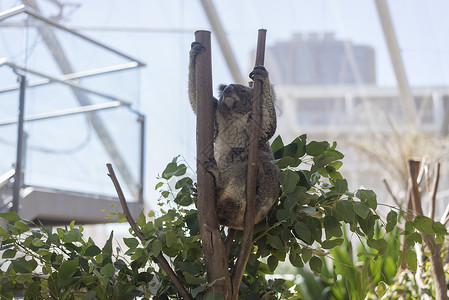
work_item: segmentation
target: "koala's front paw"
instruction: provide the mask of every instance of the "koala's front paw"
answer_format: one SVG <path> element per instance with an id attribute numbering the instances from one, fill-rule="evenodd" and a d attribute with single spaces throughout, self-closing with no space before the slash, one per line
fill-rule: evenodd
<path id="1" fill-rule="evenodd" d="M 206 50 L 206 49 L 201 43 L 197 42 L 192 42 L 191 46 L 190 55 L 193 59 L 194 58 L 199 54 Z"/>
<path id="2" fill-rule="evenodd" d="M 218 167 L 215 159 L 214 158 L 210 158 L 212 159 L 203 162 L 203 166 L 204 166 L 206 170 L 216 177 L 218 176 Z"/>
<path id="3" fill-rule="evenodd" d="M 253 70 L 249 75 L 249 76 L 253 81 L 255 76 L 260 76 L 264 78 L 266 78 L 268 75 L 268 71 L 266 70 L 264 66 L 255 66 Z"/>

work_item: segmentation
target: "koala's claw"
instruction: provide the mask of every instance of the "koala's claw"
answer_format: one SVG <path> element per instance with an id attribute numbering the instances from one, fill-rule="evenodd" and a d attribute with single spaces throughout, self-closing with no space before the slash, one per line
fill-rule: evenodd
<path id="1" fill-rule="evenodd" d="M 191 45 L 191 49 L 190 54 L 194 56 L 195 56 L 202 52 L 206 50 L 206 49 L 201 43 L 197 42 L 192 42 Z"/>
<path id="2" fill-rule="evenodd" d="M 212 158 L 203 162 L 203 166 L 207 169 L 206 170 L 210 172 L 216 169 L 217 169 L 217 164 L 215 158 Z"/>
<path id="3" fill-rule="evenodd" d="M 190 189 L 192 197 L 193 197 L 197 198 L 198 196 L 198 187 L 196 181 Z"/>
<path id="4" fill-rule="evenodd" d="M 255 66 L 253 70 L 249 75 L 249 76 L 253 81 L 254 79 L 254 77 L 258 75 L 261 76 L 267 76 L 267 72 L 268 73 L 264 66 L 260 65 L 256 66 Z"/>

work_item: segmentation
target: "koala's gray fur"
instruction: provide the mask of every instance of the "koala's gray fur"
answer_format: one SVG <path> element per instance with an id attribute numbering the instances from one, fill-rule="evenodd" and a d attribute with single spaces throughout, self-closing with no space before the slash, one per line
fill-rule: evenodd
<path id="1" fill-rule="evenodd" d="M 217 212 L 219 223 L 234 229 L 243 229 L 246 206 L 246 189 L 249 147 L 250 126 L 252 106 L 252 88 L 237 84 L 219 85 L 220 94 L 219 101 L 213 97 L 215 113 L 215 141 L 214 154 L 215 162 L 205 162 L 208 171 L 214 174 L 217 192 Z M 268 77 L 268 72 L 262 67 L 256 67 L 252 73 L 262 75 L 263 85 L 261 127 L 259 138 L 258 163 L 258 171 L 256 187 L 256 214 L 255 223 L 260 222 L 266 215 L 278 197 L 279 186 L 278 181 L 279 168 L 271 163 L 274 158 L 268 140 L 274 135 L 276 128 L 276 115 L 274 105 L 274 93 Z M 193 43 L 190 53 L 189 80 L 189 95 L 191 106 L 196 114 L 195 73 L 195 59 L 197 54 L 204 50 L 203 46 L 198 43 Z"/>

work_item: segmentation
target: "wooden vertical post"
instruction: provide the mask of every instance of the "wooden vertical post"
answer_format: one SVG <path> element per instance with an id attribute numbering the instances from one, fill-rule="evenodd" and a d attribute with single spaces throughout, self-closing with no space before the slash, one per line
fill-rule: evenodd
<path id="1" fill-rule="evenodd" d="M 261 115 L 262 93 L 262 81 L 256 75 L 254 78 L 253 90 L 250 138 L 248 162 L 247 183 L 246 189 L 247 203 L 244 224 L 244 228 L 239 256 L 232 275 L 233 299 L 238 299 L 238 291 L 242 278 L 251 250 L 252 244 L 252 240 L 255 218 L 255 199 L 256 193 L 257 167 L 257 163 L 259 143 L 259 139 L 261 128 Z M 266 29 L 260 29 L 258 33 L 258 39 L 256 53 L 256 66 L 264 64 L 265 45 L 266 33 Z"/>
<path id="2" fill-rule="evenodd" d="M 204 162 L 212 160 L 214 156 L 214 108 L 212 86 L 211 47 L 211 33 L 208 31 L 195 31 L 195 41 L 201 44 L 206 49 L 196 57 L 195 66 L 195 82 L 197 109 L 197 167 L 198 201 L 198 216 L 203 247 L 204 256 L 206 265 L 208 282 L 213 284 L 212 289 L 218 291 L 223 294 L 224 299 L 228 299 L 231 292 L 231 288 L 230 277 L 228 271 L 228 258 L 226 254 L 224 242 L 219 231 L 218 222 L 216 211 L 215 186 L 213 176 L 208 172 L 204 166 Z"/>

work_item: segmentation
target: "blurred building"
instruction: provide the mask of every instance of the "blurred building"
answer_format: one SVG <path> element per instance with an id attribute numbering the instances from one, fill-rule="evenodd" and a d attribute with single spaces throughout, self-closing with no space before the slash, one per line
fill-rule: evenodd
<path id="1" fill-rule="evenodd" d="M 379 202 L 386 203 L 389 196 L 382 180 L 386 179 L 397 193 L 398 198 L 405 198 L 406 178 L 405 160 L 410 153 L 432 153 L 427 159 L 438 159 L 444 163 L 447 158 L 444 153 L 447 149 L 447 132 L 449 101 L 449 87 L 412 87 L 411 92 L 417 112 L 417 131 L 423 139 L 441 136 L 436 145 L 424 140 L 418 141 L 404 114 L 400 99 L 400 91 L 395 87 L 381 87 L 376 85 L 375 52 L 372 47 L 355 45 L 349 41 L 336 40 L 332 34 L 311 34 L 306 37 L 297 34 L 290 41 L 277 43 L 266 50 L 266 65 L 270 73 L 270 80 L 276 86 L 278 118 L 278 134 L 283 136 L 285 143 L 306 132 L 309 140 L 338 141 L 338 148 L 346 155 L 342 171 L 353 189 L 363 187 L 375 190 L 379 198 Z M 447 176 L 441 176 L 437 217 L 442 215 L 448 200 L 447 185 Z"/>
<path id="2" fill-rule="evenodd" d="M 270 73 L 272 77 L 272 81 L 279 85 L 325 85 L 348 84 L 376 84 L 375 53 L 374 49 L 370 46 L 356 45 L 349 41 L 336 40 L 332 33 L 327 33 L 320 35 L 316 33 L 307 35 L 297 34 L 289 41 L 278 42 L 274 46 L 267 48 L 267 62 L 270 66 Z"/>

